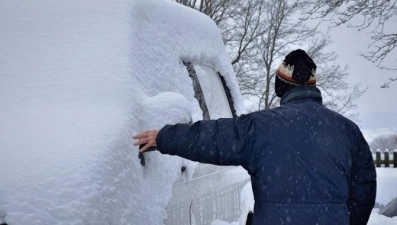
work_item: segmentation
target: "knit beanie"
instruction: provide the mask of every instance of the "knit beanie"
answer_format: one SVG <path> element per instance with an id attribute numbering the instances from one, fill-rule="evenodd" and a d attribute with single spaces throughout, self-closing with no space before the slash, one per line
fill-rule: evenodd
<path id="1" fill-rule="evenodd" d="M 291 52 L 287 55 L 282 63 L 279 67 L 276 73 L 275 86 L 275 92 L 278 97 L 282 97 L 285 93 L 295 87 L 302 86 L 315 86 L 316 82 L 316 65 L 313 60 L 309 57 L 305 51 L 300 49 L 298 49 Z"/>

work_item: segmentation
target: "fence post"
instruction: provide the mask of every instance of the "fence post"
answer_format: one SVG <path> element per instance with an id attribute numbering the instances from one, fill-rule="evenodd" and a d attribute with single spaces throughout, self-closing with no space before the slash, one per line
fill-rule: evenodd
<path id="1" fill-rule="evenodd" d="M 379 148 L 376 152 L 376 162 L 375 160 L 376 164 L 376 167 L 381 167 L 381 154 Z"/>
<path id="2" fill-rule="evenodd" d="M 394 149 L 393 156 L 393 164 L 394 168 L 397 168 L 397 148 L 395 151 Z"/>
<path id="3" fill-rule="evenodd" d="M 384 161 L 385 167 L 389 167 L 389 151 L 387 148 L 384 153 Z"/>

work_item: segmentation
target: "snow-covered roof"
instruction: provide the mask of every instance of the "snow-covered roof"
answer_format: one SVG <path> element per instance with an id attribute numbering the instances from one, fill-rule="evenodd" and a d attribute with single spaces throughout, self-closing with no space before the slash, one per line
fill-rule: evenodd
<path id="1" fill-rule="evenodd" d="M 196 62 L 211 66 L 224 77 L 235 101 L 235 107 L 238 115 L 244 112 L 243 102 L 238 85 L 231 63 L 229 56 L 226 51 L 219 29 L 211 19 L 195 10 L 170 1 L 163 1 L 151 0 L 145 1 L 141 0 L 135 9 L 135 18 L 134 23 L 136 28 L 134 35 L 136 40 L 134 50 L 139 53 L 133 55 L 137 57 L 134 61 L 135 71 L 142 71 L 140 76 L 142 84 L 150 91 L 153 86 L 148 87 L 146 80 L 155 77 L 157 85 L 158 92 L 169 91 L 191 92 L 191 82 L 187 74 L 185 66 L 176 67 L 174 62 L 181 62 L 181 60 L 192 62 Z M 170 74 L 186 74 L 180 81 L 184 84 L 179 86 L 189 90 L 175 90 L 175 85 L 169 81 Z M 153 75 L 161 73 L 165 75 L 158 77 Z"/>
<path id="2" fill-rule="evenodd" d="M 214 23 L 205 15 L 172 2 L 159 0 L 65 1 L 42 0 L 26 1 L 0 1 L 0 164 L 2 169 L 0 175 L 0 223 L 41 225 L 66 224 L 161 224 L 165 216 L 165 207 L 171 196 L 172 185 L 179 176 L 183 159 L 152 152 L 146 154 L 147 166 L 143 167 L 139 163 L 137 148 L 132 146 L 131 136 L 143 130 L 160 128 L 165 124 L 200 119 L 199 106 L 195 99 L 191 81 L 181 60 L 209 65 L 224 76 L 227 84 L 231 91 L 237 113 L 243 113 L 242 98 L 218 29 Z"/>

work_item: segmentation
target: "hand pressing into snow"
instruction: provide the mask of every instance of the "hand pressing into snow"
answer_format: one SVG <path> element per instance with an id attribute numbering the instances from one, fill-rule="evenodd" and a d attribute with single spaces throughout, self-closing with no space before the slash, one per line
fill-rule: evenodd
<path id="1" fill-rule="evenodd" d="M 150 131 L 145 131 L 134 136 L 133 135 L 133 139 L 138 139 L 140 140 L 136 142 L 135 141 L 134 146 L 144 145 L 140 150 L 140 152 L 143 152 L 147 150 L 151 147 L 156 146 L 156 140 L 158 132 L 158 130 L 148 130 Z"/>

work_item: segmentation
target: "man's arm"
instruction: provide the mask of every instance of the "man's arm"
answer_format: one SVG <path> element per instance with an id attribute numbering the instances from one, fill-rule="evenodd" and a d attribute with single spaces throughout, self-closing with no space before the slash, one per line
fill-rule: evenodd
<path id="1" fill-rule="evenodd" d="M 372 155 L 368 144 L 360 132 L 359 142 L 359 146 L 353 154 L 352 162 L 352 166 L 351 183 L 349 193 L 349 198 L 347 203 L 350 215 L 350 225 L 363 225 L 367 224 L 370 215 L 375 203 L 376 193 L 376 172 Z"/>
<path id="2" fill-rule="evenodd" d="M 176 155 L 198 162 L 219 165 L 241 165 L 246 168 L 249 162 L 249 159 L 253 150 L 255 141 L 255 129 L 252 115 L 248 114 L 234 119 L 224 119 L 199 121 L 191 125 L 183 124 L 171 125 L 167 125 L 160 130 L 156 139 L 157 146 L 160 152 L 165 154 Z"/>

